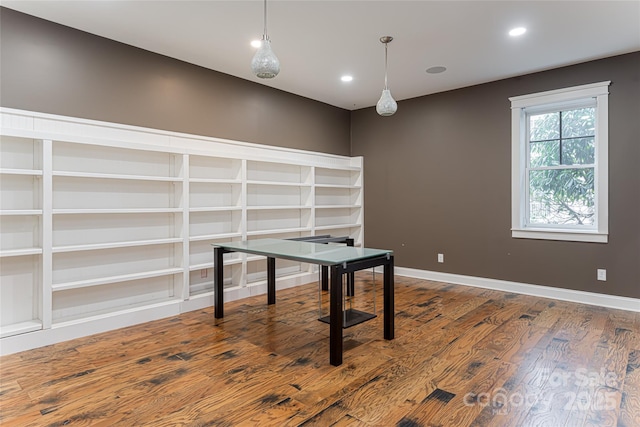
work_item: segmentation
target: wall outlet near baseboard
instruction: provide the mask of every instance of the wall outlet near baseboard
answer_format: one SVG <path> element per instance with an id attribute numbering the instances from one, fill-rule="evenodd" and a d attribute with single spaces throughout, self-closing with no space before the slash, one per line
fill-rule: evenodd
<path id="1" fill-rule="evenodd" d="M 438 263 L 444 263 L 444 254 L 440 253 L 438 253 L 437 257 Z"/>
<path id="2" fill-rule="evenodd" d="M 204 269 L 200 270 L 200 277 L 203 278 L 207 278 L 208 276 L 208 271 L 207 269 Z"/>
<path id="3" fill-rule="evenodd" d="M 606 269 L 597 269 L 597 280 L 601 281 L 605 281 L 607 280 L 606 275 Z"/>

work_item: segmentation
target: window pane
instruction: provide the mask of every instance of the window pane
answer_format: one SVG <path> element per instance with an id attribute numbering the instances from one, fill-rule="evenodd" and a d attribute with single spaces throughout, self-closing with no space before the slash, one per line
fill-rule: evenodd
<path id="1" fill-rule="evenodd" d="M 532 115 L 529 116 L 530 135 L 530 141 L 539 141 L 555 139 L 559 139 L 560 137 L 559 130 L 560 132 L 560 121 L 559 123 L 560 116 L 558 112 L 544 114 Z"/>
<path id="2" fill-rule="evenodd" d="M 538 224 L 567 225 L 594 225 L 595 210 L 594 169 L 589 167 L 584 169 L 560 169 L 537 171 L 530 171 L 529 192 L 529 223 L 533 225 Z"/>
<path id="3" fill-rule="evenodd" d="M 553 166 L 560 164 L 560 145 L 559 140 L 552 140 L 554 141 L 536 142 L 532 142 L 529 144 L 530 148 L 530 167 Z"/>
<path id="4" fill-rule="evenodd" d="M 595 140 L 594 136 L 589 138 L 580 138 L 564 140 L 562 144 L 562 164 L 565 165 L 591 164 L 595 163 Z"/>
<path id="5" fill-rule="evenodd" d="M 567 138 L 589 136 L 595 135 L 595 108 L 592 107 L 573 110 L 562 111 L 562 138 Z"/>

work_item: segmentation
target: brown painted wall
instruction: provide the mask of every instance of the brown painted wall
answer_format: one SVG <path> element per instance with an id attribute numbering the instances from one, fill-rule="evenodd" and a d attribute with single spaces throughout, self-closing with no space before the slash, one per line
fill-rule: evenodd
<path id="1" fill-rule="evenodd" d="M 352 155 L 364 156 L 366 246 L 394 249 L 399 266 L 640 298 L 640 52 L 629 54 L 400 102 L 398 112 L 392 117 L 379 117 L 372 108 L 354 111 L 352 115 Z M 610 235 L 608 244 L 513 239 L 510 234 L 511 216 L 511 122 L 509 97 L 607 80 L 611 80 L 609 103 L 609 143 Z M 596 268 L 607 268 L 607 282 L 597 282 Z M 437 264 L 437 253 L 445 253 L 445 264 Z"/>
<path id="2" fill-rule="evenodd" d="M 6 107 L 106 121 L 243 141 L 344 155 L 350 155 L 350 115 L 349 111 L 190 64 L 46 21 L 5 8 L 0 8 L 0 64 L 1 68 L 0 105 Z"/>

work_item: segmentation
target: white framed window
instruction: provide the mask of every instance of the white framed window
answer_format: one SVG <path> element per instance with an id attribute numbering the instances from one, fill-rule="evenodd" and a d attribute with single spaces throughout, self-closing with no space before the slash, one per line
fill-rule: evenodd
<path id="1" fill-rule="evenodd" d="M 610 81 L 597 83 L 509 98 L 512 111 L 512 237 L 519 238 L 577 241 L 606 243 L 608 239 L 608 88 Z"/>

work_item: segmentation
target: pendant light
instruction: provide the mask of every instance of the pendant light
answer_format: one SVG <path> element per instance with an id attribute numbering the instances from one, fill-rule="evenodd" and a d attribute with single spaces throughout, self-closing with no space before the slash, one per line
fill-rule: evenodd
<path id="1" fill-rule="evenodd" d="M 390 116 L 394 114 L 397 110 L 397 103 L 393 98 L 388 88 L 387 79 L 387 49 L 388 45 L 394 38 L 390 36 L 384 36 L 379 39 L 385 46 L 385 84 L 384 89 L 380 98 L 376 106 L 376 110 L 379 115 L 384 116 Z"/>
<path id="2" fill-rule="evenodd" d="M 268 79 L 276 77 L 280 71 L 280 64 L 278 59 L 272 50 L 267 32 L 267 1 L 264 0 L 264 31 L 260 47 L 255 54 L 252 60 L 251 65 L 252 72 L 259 78 Z"/>

